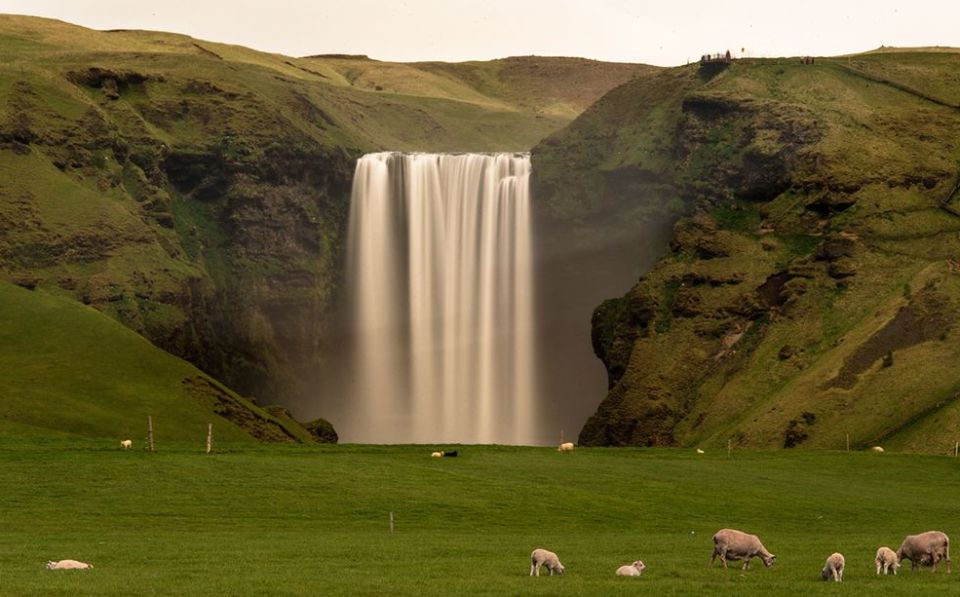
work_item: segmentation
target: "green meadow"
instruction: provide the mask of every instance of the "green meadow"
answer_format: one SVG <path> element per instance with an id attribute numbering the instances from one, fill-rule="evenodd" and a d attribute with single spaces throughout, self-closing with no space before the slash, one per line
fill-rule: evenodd
<path id="1" fill-rule="evenodd" d="M 960 492 L 960 461 L 949 457 L 826 451 L 711 452 L 698 456 L 693 450 L 581 449 L 566 455 L 547 448 L 459 446 L 459 458 L 432 459 L 430 446 L 316 446 L 218 445 L 214 454 L 203 455 L 201 442 L 169 444 L 159 440 L 158 452 L 123 451 L 111 440 L 27 440 L 0 440 L 0 596 L 151 595 L 665 595 L 943 595 L 960 588 L 960 576 L 905 569 L 896 577 L 875 577 L 872 560 L 878 545 L 897 547 L 905 534 L 936 528 L 960 538 L 955 498 Z M 756 560 L 749 571 L 708 566 L 714 532 L 725 526 L 757 533 L 779 561 L 769 570 Z M 529 552 L 541 546 L 557 552 L 568 571 L 561 577 L 529 578 Z M 819 572 L 824 559 L 835 550 L 847 555 L 846 581 L 840 586 L 820 581 Z M 86 571 L 47 571 L 45 561 L 68 558 L 90 561 L 96 568 Z M 641 578 L 615 578 L 615 569 L 640 557 L 649 567 Z M 389 512 L 395 513 L 395 532 L 389 529 Z"/>

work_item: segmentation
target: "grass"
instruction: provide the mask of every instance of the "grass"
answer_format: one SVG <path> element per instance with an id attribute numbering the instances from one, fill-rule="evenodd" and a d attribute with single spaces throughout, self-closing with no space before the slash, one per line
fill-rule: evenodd
<path id="1" fill-rule="evenodd" d="M 909 595 L 943 594 L 956 586 L 956 577 L 924 572 L 876 578 L 871 561 L 878 545 L 897 546 L 904 535 L 934 527 L 957 536 L 953 505 L 946 497 L 960 491 L 956 459 L 856 452 L 748 452 L 696 454 L 677 450 L 585 449 L 562 455 L 551 449 L 461 446 L 459 459 L 432 460 L 429 447 L 338 446 L 334 447 L 222 446 L 210 457 L 184 445 L 166 445 L 160 452 L 122 451 L 107 443 L 28 442 L 0 441 L 0 489 L 5 497 L 4 541 L 0 550 L 0 595 L 99 595 L 621 595 L 652 592 L 663 595 L 822 595 L 838 593 Z M 756 562 L 750 571 L 707 567 L 713 531 L 734 526 L 759 534 L 779 562 L 769 570 Z M 556 551 L 568 570 L 564 577 L 528 578 L 529 552 L 540 545 Z M 825 557 L 837 549 L 847 556 L 846 581 L 841 587 L 819 581 L 819 571 Z M 45 560 L 75 558 L 95 563 L 92 571 L 54 573 L 43 569 Z M 639 579 L 614 578 L 614 569 L 639 557 L 649 570 Z M 389 534 L 388 514 L 395 512 L 396 532 Z"/>
<path id="2" fill-rule="evenodd" d="M 216 434 L 226 441 L 240 442 L 253 440 L 244 429 L 214 414 L 216 397 L 206 390 L 191 391 L 185 380 L 208 380 L 201 388 L 217 387 L 238 411 L 254 412 L 255 426 L 268 427 L 272 417 L 221 386 L 193 366 L 165 352 L 103 314 L 65 298 L 39 291 L 29 291 L 0 281 L 0 304 L 4 310 L 0 325 L 0 369 L 3 373 L 0 406 L 0 433 L 21 437 L 71 436 L 94 437 L 130 438 L 142 446 L 147 415 L 154 416 L 157 435 L 171 441 L 204 438 L 207 423 L 215 423 Z M 306 440 L 303 429 L 291 432 Z"/>

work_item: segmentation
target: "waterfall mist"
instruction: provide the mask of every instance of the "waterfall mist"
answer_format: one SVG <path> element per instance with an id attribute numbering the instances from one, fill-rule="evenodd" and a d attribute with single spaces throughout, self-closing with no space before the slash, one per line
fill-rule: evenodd
<path id="1" fill-rule="evenodd" d="M 484 154 L 375 153 L 364 156 L 357 163 L 351 202 L 347 273 L 351 334 L 344 390 L 349 408 L 339 415 L 337 427 L 344 441 L 387 443 L 461 442 L 466 443 L 534 443 L 540 435 L 535 416 L 538 402 L 534 334 L 534 286 L 529 185 L 530 155 L 511 153 Z"/>

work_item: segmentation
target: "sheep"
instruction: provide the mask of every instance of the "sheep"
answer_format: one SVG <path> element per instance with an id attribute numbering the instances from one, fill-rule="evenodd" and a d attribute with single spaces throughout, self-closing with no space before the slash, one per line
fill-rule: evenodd
<path id="1" fill-rule="evenodd" d="M 886 546 L 882 546 L 877 550 L 875 558 L 876 568 L 876 574 L 880 576 L 881 572 L 885 575 L 892 571 L 895 576 L 900 566 L 899 560 L 897 555 L 893 550 Z"/>
<path id="2" fill-rule="evenodd" d="M 822 579 L 826 581 L 832 578 L 836 582 L 842 582 L 845 563 L 845 558 L 841 553 L 835 552 L 828 557 L 822 570 L 821 575 Z"/>
<path id="3" fill-rule="evenodd" d="M 120 443 L 122 449 L 128 449 L 132 448 L 132 440 L 128 439 L 123 439 Z"/>
<path id="4" fill-rule="evenodd" d="M 871 449 L 872 452 L 877 453 L 884 453 L 884 448 L 880 446 L 873 446 Z"/>
<path id="5" fill-rule="evenodd" d="M 575 447 L 572 442 L 561 443 L 558 447 L 558 452 L 568 452 L 573 451 Z"/>
<path id="6" fill-rule="evenodd" d="M 705 453 L 703 449 L 697 448 L 696 451 L 697 454 L 701 454 L 701 455 Z"/>
<path id="7" fill-rule="evenodd" d="M 66 559 L 68 560 L 52 561 L 48 561 L 45 567 L 49 570 L 62 570 L 85 569 L 92 569 L 94 565 L 76 560 Z"/>
<path id="8" fill-rule="evenodd" d="M 647 566 L 639 559 L 631 564 L 619 567 L 616 572 L 616 576 L 640 576 Z"/>
<path id="9" fill-rule="evenodd" d="M 536 548 L 531 554 L 531 559 L 530 576 L 539 576 L 541 566 L 546 566 L 552 576 L 555 572 L 559 575 L 563 574 L 565 569 L 559 560 L 557 554 L 542 548 Z"/>
<path id="10" fill-rule="evenodd" d="M 941 531 L 928 531 L 920 534 L 907 536 L 902 543 L 896 553 L 899 563 L 910 559 L 912 571 L 919 566 L 932 565 L 935 572 L 938 561 L 945 561 L 947 574 L 951 573 L 951 561 L 949 555 L 949 537 Z"/>
<path id="11" fill-rule="evenodd" d="M 744 560 L 743 570 L 749 569 L 750 560 L 754 557 L 760 557 L 766 567 L 771 567 L 777 556 L 767 551 L 757 536 L 731 529 L 722 529 L 713 535 L 714 548 L 710 562 L 710 566 L 718 556 L 724 568 L 727 568 L 727 560 Z"/>
<path id="12" fill-rule="evenodd" d="M 439 458 L 443 457 L 443 452 L 433 452 L 431 455 L 431 457 L 435 458 Z"/>

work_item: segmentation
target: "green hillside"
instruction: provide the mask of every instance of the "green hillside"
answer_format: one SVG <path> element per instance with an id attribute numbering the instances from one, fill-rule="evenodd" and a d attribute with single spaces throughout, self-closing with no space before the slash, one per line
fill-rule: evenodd
<path id="1" fill-rule="evenodd" d="M 872 558 L 880 545 L 896 548 L 906 534 L 939 528 L 957 541 L 956 505 L 948 498 L 960 490 L 956 459 L 930 456 L 831 452 L 710 452 L 699 456 L 692 450 L 579 449 L 566 455 L 550 449 L 461 446 L 459 458 L 430 459 L 428 447 L 330 446 L 238 446 L 207 456 L 187 447 L 150 454 L 114 448 L 78 450 L 56 443 L 44 447 L 0 439 L 4 465 L 0 488 L 6 503 L 3 546 L 0 550 L 0 594 L 20 597 L 160 595 L 381 595 L 443 597 L 454 595 L 708 595 L 751 596 L 830 595 L 945 595 L 957 591 L 957 573 L 910 572 L 907 564 L 897 576 L 877 577 Z M 727 526 L 758 534 L 778 561 L 768 570 L 756 559 L 748 571 L 709 565 L 712 533 Z M 564 576 L 529 577 L 529 554 L 536 546 L 555 550 L 566 569 Z M 847 557 L 843 585 L 823 582 L 819 574 L 826 557 L 837 550 Z M 93 570 L 52 572 L 44 568 L 45 561 L 66 558 L 92 562 Z M 614 570 L 639 558 L 648 566 L 641 578 L 615 577 Z M 394 512 L 395 532 L 389 530 L 389 513 Z"/>
<path id="2" fill-rule="evenodd" d="M 112 447 L 122 439 L 132 439 L 138 449 L 144 447 L 147 416 L 153 417 L 156 440 L 162 449 L 164 442 L 194 441 L 199 449 L 206 437 L 207 423 L 213 423 L 217 442 L 251 441 L 255 438 L 268 441 L 310 441 L 307 432 L 294 423 L 283 422 L 240 397 L 193 366 L 153 346 L 147 340 L 100 313 L 71 300 L 39 291 L 29 291 L 0 281 L 0 304 L 3 308 L 0 324 L 0 369 L 3 373 L 2 399 L 0 403 L 0 435 L 7 437 L 72 437 L 113 438 Z"/>
<path id="3" fill-rule="evenodd" d="M 636 229 L 681 213 L 664 256 L 625 296 L 605 302 L 593 315 L 594 348 L 609 370 L 610 391 L 579 437 L 587 444 L 713 445 L 844 447 L 848 433 L 854 447 L 876 443 L 919 451 L 946 452 L 960 436 L 960 353 L 955 323 L 960 301 L 960 220 L 955 191 L 960 171 L 960 83 L 957 50 L 880 52 L 803 64 L 799 59 L 753 60 L 672 69 L 628 83 L 605 96 L 566 129 L 546 139 L 533 153 L 544 210 L 558 221 L 590 222 L 618 213 Z"/>
<path id="4" fill-rule="evenodd" d="M 354 158 L 372 150 L 524 150 L 567 123 L 607 90 L 653 67 L 595 62 L 579 59 L 529 57 L 457 64 L 394 64 L 353 57 L 293 58 L 166 33 L 139 31 L 95 31 L 52 20 L 0 14 L 0 228 L 0 279 L 66 296 L 93 307 L 263 404 L 314 403 L 317 365 L 336 347 L 334 305 L 339 287 Z"/>

